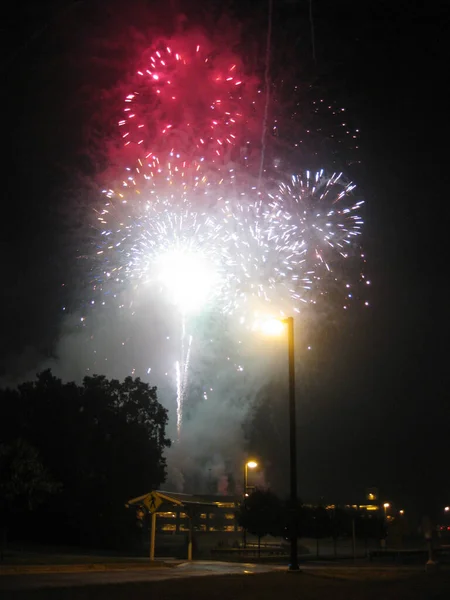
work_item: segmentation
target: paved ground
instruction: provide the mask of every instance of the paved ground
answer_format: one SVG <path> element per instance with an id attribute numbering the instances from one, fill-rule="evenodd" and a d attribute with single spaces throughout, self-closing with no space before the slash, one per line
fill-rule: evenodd
<path id="1" fill-rule="evenodd" d="M 203 562 L 196 562 L 188 565 L 182 564 L 170 569 L 155 569 L 121 572 L 54 574 L 6 576 L 0 578 L 0 599 L 5 600 L 229 600 L 272 600 L 279 598 L 286 600 L 363 600 L 450 600 L 450 571 L 442 570 L 431 575 L 422 570 L 407 568 L 390 569 L 330 567 L 305 568 L 294 574 L 264 566 Z"/>
<path id="2" fill-rule="evenodd" d="M 193 561 L 195 562 L 173 564 L 170 569 L 166 566 L 147 568 L 140 566 L 123 568 L 119 570 L 107 568 L 100 570 L 86 570 L 86 564 L 83 571 L 78 569 L 71 572 L 32 573 L 1 575 L 0 580 L 0 590 L 27 590 L 34 589 L 85 586 L 120 583 L 145 582 L 199 576 L 236 575 L 265 573 L 280 569 L 280 567 L 242 563 L 231 563 L 212 561 Z"/>

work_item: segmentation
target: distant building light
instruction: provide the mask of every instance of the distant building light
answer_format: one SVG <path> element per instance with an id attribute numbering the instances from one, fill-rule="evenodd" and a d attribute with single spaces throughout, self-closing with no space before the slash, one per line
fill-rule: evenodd
<path id="1" fill-rule="evenodd" d="M 366 491 L 366 499 L 373 502 L 373 501 L 377 501 L 379 496 L 377 488 L 371 487 L 373 488 L 368 488 Z"/>

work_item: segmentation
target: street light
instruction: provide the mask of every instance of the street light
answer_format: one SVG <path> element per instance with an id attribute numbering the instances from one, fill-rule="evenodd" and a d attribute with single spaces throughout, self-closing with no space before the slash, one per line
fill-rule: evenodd
<path id="1" fill-rule="evenodd" d="M 399 509 L 399 513 L 400 515 L 404 515 L 405 512 L 402 508 L 400 511 Z"/>
<path id="2" fill-rule="evenodd" d="M 295 571 L 299 570 L 297 551 L 297 463 L 296 436 L 296 408 L 295 385 L 295 361 L 294 338 L 294 320 L 292 316 L 285 319 L 271 319 L 266 321 L 261 324 L 261 328 L 262 332 L 268 335 L 280 335 L 284 329 L 284 325 L 287 325 L 288 343 L 289 387 L 289 429 L 290 451 L 290 493 L 291 511 L 290 552 L 290 560 L 289 571 Z"/>
<path id="3" fill-rule="evenodd" d="M 383 504 L 385 516 L 386 519 L 387 517 L 387 511 L 390 507 L 390 503 L 387 503 L 387 502 Z"/>
<path id="4" fill-rule="evenodd" d="M 245 463 L 244 470 L 244 497 L 247 497 L 248 495 L 247 491 L 248 487 L 248 468 L 252 469 L 257 468 L 258 464 L 255 460 L 250 460 Z"/>
<path id="5" fill-rule="evenodd" d="M 244 501 L 244 505 L 246 505 L 246 500 L 248 496 L 247 489 L 248 491 L 248 468 L 253 469 L 257 467 L 258 463 L 253 460 L 249 460 L 251 461 L 246 461 L 244 467 L 244 488 L 243 492 Z M 247 540 L 246 535 L 246 530 L 244 527 L 243 532 L 243 543 L 245 549 Z"/>
<path id="6" fill-rule="evenodd" d="M 284 332 L 285 328 L 286 320 L 274 319 L 269 319 L 261 322 L 260 327 L 261 330 L 264 335 L 273 336 L 280 336 Z"/>
<path id="7" fill-rule="evenodd" d="M 446 506 L 444 509 L 445 512 L 450 512 L 450 506 Z"/>

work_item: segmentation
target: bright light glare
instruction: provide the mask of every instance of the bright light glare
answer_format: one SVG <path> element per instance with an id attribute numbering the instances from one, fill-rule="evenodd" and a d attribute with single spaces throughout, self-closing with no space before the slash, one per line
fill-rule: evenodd
<path id="1" fill-rule="evenodd" d="M 447 512 L 449 512 L 450 510 L 450 506 L 446 506 L 444 510 Z"/>
<path id="2" fill-rule="evenodd" d="M 264 335 L 273 336 L 280 336 L 284 332 L 285 326 L 282 320 L 276 319 L 267 319 L 269 320 L 262 321 L 260 325 L 260 329 Z"/>
<path id="3" fill-rule="evenodd" d="M 383 505 L 385 509 L 389 508 L 390 506 L 390 504 L 388 503 L 384 503 Z"/>
<path id="4" fill-rule="evenodd" d="M 257 467 L 258 465 L 258 463 L 254 461 L 251 461 L 247 462 L 247 467 L 252 469 Z"/>
<path id="5" fill-rule="evenodd" d="M 186 251 L 180 248 L 163 253 L 157 262 L 158 279 L 166 289 L 171 301 L 184 312 L 189 312 L 201 309 L 210 298 L 217 279 L 217 275 L 213 267 L 200 252 Z"/>

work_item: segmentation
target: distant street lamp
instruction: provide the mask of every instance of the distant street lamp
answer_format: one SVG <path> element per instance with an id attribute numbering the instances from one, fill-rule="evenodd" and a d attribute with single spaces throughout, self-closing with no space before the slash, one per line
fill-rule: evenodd
<path id="1" fill-rule="evenodd" d="M 444 509 L 445 512 L 450 512 L 450 506 L 446 506 Z"/>
<path id="2" fill-rule="evenodd" d="M 252 469 L 257 468 L 258 464 L 255 460 L 250 460 L 245 463 L 244 470 L 244 497 L 247 497 L 248 495 L 247 491 L 248 487 L 248 468 Z"/>
<path id="3" fill-rule="evenodd" d="M 387 517 L 387 511 L 390 507 L 390 503 L 384 503 L 383 505 L 384 509 L 385 517 Z"/>
<path id="4" fill-rule="evenodd" d="M 294 320 L 292 316 L 285 319 L 271 319 L 261 324 L 261 329 L 265 334 L 278 336 L 284 331 L 284 325 L 287 325 L 288 343 L 289 388 L 289 434 L 290 444 L 290 500 L 291 504 L 290 551 L 290 558 L 289 571 L 299 571 L 297 548 L 297 506 L 298 502 L 297 493 L 297 460 L 296 437 L 296 413 L 295 368 L 294 331 Z"/>
<path id="5" fill-rule="evenodd" d="M 255 460 L 245 461 L 244 470 L 244 478 L 243 501 L 245 506 L 248 495 L 248 468 L 252 469 L 257 468 L 258 464 Z M 246 535 L 246 530 L 244 527 L 243 532 L 243 543 L 245 549 L 247 540 Z"/>
<path id="6" fill-rule="evenodd" d="M 405 512 L 402 508 L 400 511 L 399 509 L 399 513 L 400 515 L 404 515 Z"/>

